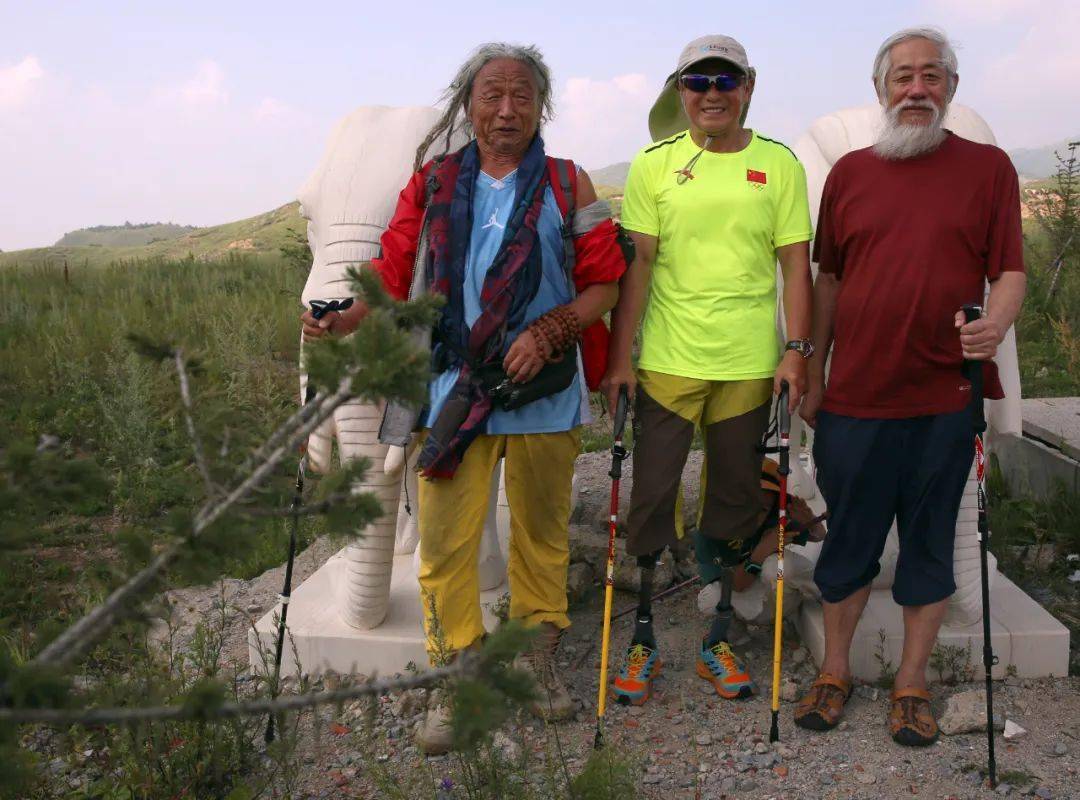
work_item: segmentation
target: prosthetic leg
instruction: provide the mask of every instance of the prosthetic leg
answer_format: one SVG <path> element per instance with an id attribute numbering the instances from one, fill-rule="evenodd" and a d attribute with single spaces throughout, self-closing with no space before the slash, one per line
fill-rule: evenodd
<path id="1" fill-rule="evenodd" d="M 641 556 L 637 559 L 640 570 L 639 597 L 634 632 L 627 655 L 627 661 L 613 682 L 612 688 L 617 702 L 624 705 L 643 705 L 651 694 L 652 681 L 660 672 L 662 666 L 655 638 L 651 605 L 655 570 L 661 551 Z"/>
<path id="2" fill-rule="evenodd" d="M 637 559 L 640 570 L 640 581 L 638 603 L 634 633 L 631 644 L 645 644 L 655 650 L 656 644 L 652 624 L 653 620 L 651 604 L 653 591 L 653 580 L 658 560 L 662 550 L 652 554 L 641 556 Z"/>
<path id="3" fill-rule="evenodd" d="M 728 642 L 728 633 L 733 617 L 733 610 L 731 603 L 733 570 L 729 567 L 722 567 L 719 581 L 721 593 L 719 601 L 715 607 L 715 615 L 711 626 L 706 638 L 706 645 L 712 646 L 720 642 Z"/>
<path id="4" fill-rule="evenodd" d="M 696 665 L 697 675 L 712 683 L 718 695 L 726 699 L 748 698 L 758 691 L 742 662 L 731 649 L 728 636 L 734 613 L 731 600 L 734 567 L 743 561 L 744 541 L 719 541 L 710 539 L 695 530 L 694 543 L 702 585 L 719 582 L 720 596 L 711 625 L 702 642 Z"/>

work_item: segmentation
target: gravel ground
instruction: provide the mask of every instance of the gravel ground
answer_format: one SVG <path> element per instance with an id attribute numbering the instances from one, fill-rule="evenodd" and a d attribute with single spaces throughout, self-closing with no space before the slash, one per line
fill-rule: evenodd
<path id="1" fill-rule="evenodd" d="M 642 798 L 883 798 L 887 797 L 980 798 L 1007 796 L 1049 798 L 1080 797 L 1080 681 L 1074 678 L 1053 680 L 1009 680 L 995 685 L 995 699 L 1028 733 L 1011 742 L 997 735 L 999 787 L 991 791 L 978 771 L 985 767 L 986 745 L 980 732 L 941 738 L 938 744 L 922 751 L 893 744 L 886 731 L 887 693 L 870 686 L 859 687 L 849 702 L 841 728 L 823 735 L 798 729 L 791 723 L 792 702 L 781 703 L 781 742 L 767 743 L 770 718 L 767 679 L 771 666 L 771 630 L 749 627 L 739 649 L 762 684 L 762 694 L 744 701 L 725 701 L 693 673 L 694 647 L 705 623 L 689 591 L 657 605 L 658 633 L 665 664 L 651 700 L 639 709 L 610 704 L 605 723 L 609 745 L 634 758 L 640 765 Z M 359 742 L 362 712 L 358 707 L 324 720 L 318 746 L 309 741 L 300 797 L 380 797 L 371 780 L 378 771 L 405 782 L 425 773 L 437 779 L 454 773 L 452 759 L 419 757 L 408 734 L 422 717 L 422 692 L 403 698 L 384 698 L 380 705 L 373 752 Z M 593 742 L 601 604 L 598 590 L 577 611 L 561 652 L 560 670 L 580 709 L 575 720 L 559 726 L 559 741 L 572 772 L 586 760 Z M 539 759 L 553 747 L 553 731 L 527 718 L 507 727 L 496 739 L 506 751 L 515 755 L 523 745 Z M 802 692 L 815 674 L 802 648 L 793 640 L 785 650 L 785 670 Z M 934 687 L 935 709 L 940 713 L 946 696 L 980 686 Z M 627 619 L 614 626 L 616 649 L 629 639 L 632 623 Z"/>
<path id="2" fill-rule="evenodd" d="M 882 798 L 889 797 L 976 798 L 1001 796 L 1080 797 L 1080 679 L 1006 680 L 995 685 L 996 706 L 1028 732 L 1011 742 L 997 735 L 999 787 L 991 791 L 979 773 L 986 760 L 986 742 L 979 732 L 945 737 L 927 750 L 906 749 L 890 741 L 886 727 L 888 693 L 865 685 L 857 688 L 838 730 L 822 734 L 797 729 L 792 722 L 792 700 L 807 688 L 816 671 L 794 633 L 786 632 L 780 743 L 768 744 L 772 633 L 770 628 L 736 625 L 732 639 L 761 685 L 761 694 L 745 701 L 724 701 L 693 672 L 695 649 L 708 621 L 697 609 L 693 588 L 656 603 L 657 633 L 665 665 L 652 699 L 640 709 L 610 704 L 605 723 L 608 743 L 640 764 L 641 798 Z M 374 732 L 367 731 L 361 706 L 325 711 L 322 719 L 304 725 L 298 798 L 379 797 L 378 775 L 402 785 L 420 785 L 417 774 L 438 780 L 453 773 L 454 759 L 419 757 L 410 734 L 423 715 L 424 691 L 380 699 Z M 508 725 L 496 741 L 509 756 L 550 753 L 556 744 L 564 753 L 571 773 L 581 766 L 592 749 L 603 595 L 595 585 L 572 611 L 573 624 L 563 641 L 559 669 L 579 708 L 576 719 L 554 730 L 526 717 Z M 241 665 L 247 661 L 246 634 L 251 620 L 270 608 L 280 590 L 283 566 L 248 582 L 232 580 L 170 592 L 182 643 L 189 639 L 192 626 L 224 596 L 231 609 L 225 657 Z M 582 455 L 578 462 L 582 493 L 574 518 L 580 527 L 601 532 L 607 522 L 609 454 L 602 452 Z M 333 553 L 331 543 L 320 539 L 297 559 L 297 584 Z M 631 637 L 632 615 L 613 625 L 613 653 L 620 653 Z M 933 687 L 936 713 L 941 714 L 946 696 L 981 686 Z M 686 473 L 694 497 L 700 454 L 692 454 Z M 619 593 L 616 610 L 634 604 L 633 595 Z M 623 510 L 628 502 L 629 479 L 624 484 Z"/>

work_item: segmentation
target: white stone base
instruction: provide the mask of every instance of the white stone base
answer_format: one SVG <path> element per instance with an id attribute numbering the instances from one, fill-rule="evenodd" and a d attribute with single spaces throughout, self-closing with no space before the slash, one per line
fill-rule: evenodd
<path id="1" fill-rule="evenodd" d="M 1001 573 L 994 576 L 991 598 L 991 642 L 999 663 L 992 671 L 993 678 L 1003 678 L 1011 664 L 1019 677 L 1060 677 L 1068 674 L 1069 654 L 1069 630 Z M 856 630 L 850 656 L 853 675 L 862 681 L 875 681 L 881 674 L 881 666 L 874 654 L 883 652 L 880 632 L 884 632 L 883 656 L 894 667 L 899 666 L 903 639 L 902 609 L 893 601 L 890 590 L 873 590 L 864 613 Z M 942 627 L 938 640 L 942 645 L 970 647 L 970 661 L 975 670 L 975 679 L 982 679 L 982 620 L 968 627 Z M 803 642 L 810 650 L 819 665 L 824 655 L 824 626 L 821 604 L 807 599 L 800 612 L 798 625 Z M 938 677 L 931 669 L 929 677 L 935 681 Z"/>
<path id="2" fill-rule="evenodd" d="M 317 675 L 329 669 L 342 674 L 386 675 L 402 672 L 411 661 L 421 670 L 429 667 L 423 631 L 420 596 L 411 554 L 395 556 L 387 615 L 383 623 L 373 630 L 363 630 L 347 625 L 338 612 L 337 581 L 342 579 L 346 563 L 340 551 L 293 591 L 287 622 L 287 633 L 281 668 L 283 675 L 295 675 L 297 668 L 294 647 L 304 674 Z M 259 620 L 248 636 L 249 660 L 253 670 L 261 672 L 260 642 L 271 666 L 277 633 L 275 618 L 280 612 L 280 603 Z M 508 591 L 505 581 L 499 588 L 480 593 L 485 625 L 491 631 L 496 619 L 489 609 Z"/>

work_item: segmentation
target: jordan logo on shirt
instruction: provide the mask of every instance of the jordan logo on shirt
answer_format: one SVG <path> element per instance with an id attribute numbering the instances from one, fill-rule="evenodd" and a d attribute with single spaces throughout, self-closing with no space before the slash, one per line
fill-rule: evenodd
<path id="1" fill-rule="evenodd" d="M 487 223 L 482 226 L 482 229 L 486 229 L 494 227 L 504 231 L 505 225 L 499 223 L 497 219 L 497 212 L 493 211 L 490 218 Z"/>

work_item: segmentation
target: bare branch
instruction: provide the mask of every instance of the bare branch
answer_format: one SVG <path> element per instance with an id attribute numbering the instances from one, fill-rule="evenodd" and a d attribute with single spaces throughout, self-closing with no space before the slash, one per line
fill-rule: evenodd
<path id="1" fill-rule="evenodd" d="M 257 508 L 241 509 L 238 513 L 248 517 L 276 517 L 309 516 L 322 514 L 327 512 L 339 504 L 348 500 L 352 495 L 348 493 L 334 493 L 320 502 L 295 507 L 266 509 Z"/>
<path id="2" fill-rule="evenodd" d="M 212 480 L 203 450 L 201 441 L 196 430 L 193 417 L 193 408 L 187 371 L 182 349 L 178 347 L 174 352 L 174 359 L 179 381 L 180 392 L 188 435 L 191 440 L 195 461 L 203 479 L 208 498 L 212 498 L 217 494 L 217 490 Z"/>
<path id="3" fill-rule="evenodd" d="M 321 422 L 332 414 L 334 410 L 352 397 L 351 385 L 354 372 L 350 372 L 341 382 L 336 392 L 328 396 L 318 396 L 309 405 L 312 416 L 303 424 L 281 437 L 283 443 L 268 454 L 259 466 L 223 497 L 210 499 L 195 516 L 190 533 L 182 540 L 171 545 L 157 555 L 151 563 L 110 594 L 108 598 L 85 615 L 44 648 L 30 663 L 38 666 L 64 666 L 80 656 L 102 637 L 116 621 L 126 614 L 133 599 L 151 586 L 159 574 L 181 555 L 185 547 L 194 541 L 227 511 L 250 494 L 268 478 L 280 461 L 295 450 Z"/>
<path id="4" fill-rule="evenodd" d="M 43 709 L 26 708 L 16 709 L 0 708 L 0 723 L 35 723 L 55 726 L 121 724 L 168 720 L 237 718 L 300 710 L 316 706 L 340 703 L 363 697 L 426 687 L 449 679 L 474 674 L 481 658 L 471 653 L 463 653 L 453 664 L 415 675 L 369 681 L 359 685 L 327 691 L 257 700 L 241 703 L 226 703 L 206 708 L 184 705 L 139 708 Z"/>

